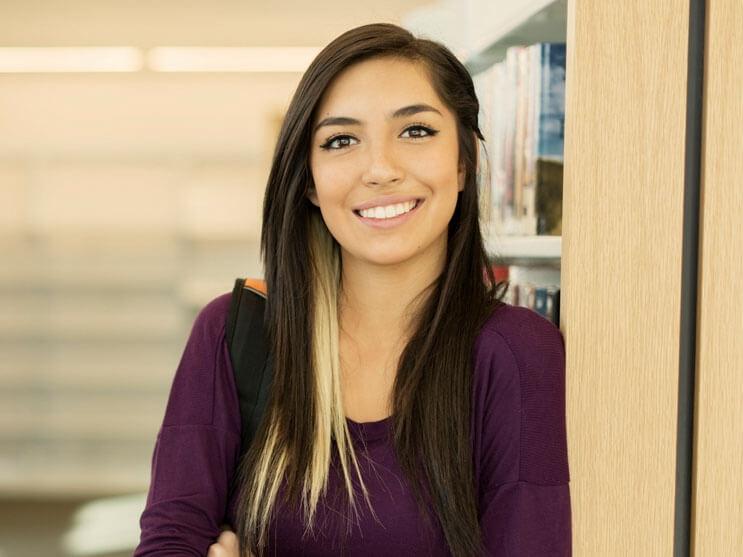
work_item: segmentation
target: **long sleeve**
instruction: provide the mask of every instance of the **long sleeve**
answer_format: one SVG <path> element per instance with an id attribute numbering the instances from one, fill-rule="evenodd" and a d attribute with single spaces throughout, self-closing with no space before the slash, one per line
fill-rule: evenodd
<path id="1" fill-rule="evenodd" d="M 151 463 L 151 479 L 145 508 L 140 518 L 141 536 L 133 557 L 183 555 L 204 556 L 220 534 L 222 524 L 228 520 L 228 489 L 236 467 L 240 444 L 240 425 L 239 408 L 228 348 L 224 339 L 224 324 L 230 298 L 229 293 L 219 296 L 207 304 L 197 315 L 172 383 L 163 421 L 156 440 Z"/>
<path id="2" fill-rule="evenodd" d="M 551 322 L 527 308 L 507 306 L 496 311 L 483 330 L 476 346 L 476 369 L 474 389 L 473 437 L 476 477 L 479 493 L 480 523 L 486 556 L 535 557 L 564 557 L 572 555 L 572 535 L 565 406 L 565 348 L 562 333 Z"/>

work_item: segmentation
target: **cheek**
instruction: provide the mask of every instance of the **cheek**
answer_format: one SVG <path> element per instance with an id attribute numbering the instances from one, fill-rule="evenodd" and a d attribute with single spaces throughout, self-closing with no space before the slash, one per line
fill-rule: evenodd
<path id="1" fill-rule="evenodd" d="M 448 160 L 452 157 L 450 152 L 442 152 L 434 156 L 428 157 L 424 160 L 419 160 L 415 165 L 415 173 L 419 181 L 428 185 L 433 189 L 439 190 L 452 188 L 456 189 L 458 184 L 458 175 L 457 162 L 454 160 Z"/>
<path id="2" fill-rule="evenodd" d="M 322 202 L 333 202 L 337 199 L 343 196 L 345 184 L 350 183 L 346 175 L 342 172 L 327 165 L 320 165 L 312 169 L 313 179 L 319 200 Z"/>

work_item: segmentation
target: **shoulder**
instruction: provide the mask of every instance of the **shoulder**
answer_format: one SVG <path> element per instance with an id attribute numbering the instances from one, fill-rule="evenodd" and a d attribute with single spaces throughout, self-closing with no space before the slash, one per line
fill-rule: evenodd
<path id="1" fill-rule="evenodd" d="M 232 291 L 217 295 L 202 305 L 196 316 L 193 324 L 194 328 L 215 338 L 224 333 L 224 328 L 231 301 Z"/>
<path id="2" fill-rule="evenodd" d="M 490 366 L 487 373 L 518 373 L 522 388 L 528 391 L 536 385 L 549 380 L 556 381 L 562 380 L 564 373 L 565 347 L 564 338 L 559 328 L 547 318 L 528 308 L 506 304 L 497 308 L 487 320 L 477 335 L 475 346 L 475 363 L 496 359 L 502 364 L 510 362 L 510 366 Z"/>
<path id="3" fill-rule="evenodd" d="M 552 322 L 535 311 L 524 307 L 505 304 L 494 310 L 481 329 L 476 340 L 476 346 L 485 348 L 504 341 L 518 360 L 537 353 L 543 357 L 556 351 L 564 353 L 564 338 L 559 328 Z"/>
<path id="4" fill-rule="evenodd" d="M 181 425 L 208 425 L 213 423 L 214 393 L 217 375 L 225 373 L 220 366 L 218 356 L 223 343 L 225 320 L 230 301 L 230 292 L 212 298 L 200 308 L 194 320 L 173 379 L 163 424 L 164 426 Z"/>
<path id="5" fill-rule="evenodd" d="M 215 296 L 202 306 L 194 321 L 194 328 L 209 333 L 214 337 L 224 334 L 224 328 L 231 304 L 232 296 L 232 291 L 228 291 Z M 266 284 L 263 279 L 255 278 L 245 278 L 245 287 L 261 292 L 265 296 L 266 294 Z"/>
<path id="6" fill-rule="evenodd" d="M 566 481 L 568 476 L 565 425 L 565 351 L 564 338 L 559 328 L 546 318 L 528 308 L 506 304 L 496 309 L 483 326 L 477 337 L 475 345 L 475 374 L 473 384 L 477 419 L 482 421 L 484 430 L 492 429 L 499 436 L 508 435 L 518 455 L 518 479 L 538 483 L 548 484 Z M 506 435 L 504 423 L 512 424 L 511 430 Z"/>

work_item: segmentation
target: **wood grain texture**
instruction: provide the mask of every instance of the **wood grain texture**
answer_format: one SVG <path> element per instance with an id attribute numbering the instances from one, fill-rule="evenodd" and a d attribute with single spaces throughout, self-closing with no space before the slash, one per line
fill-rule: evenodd
<path id="1" fill-rule="evenodd" d="M 692 547 L 696 556 L 743 556 L 743 383 L 743 208 L 743 91 L 743 4 L 738 0 L 717 0 L 707 3 L 705 67 L 700 257 L 695 430 Z"/>
<path id="2" fill-rule="evenodd" d="M 674 498 L 679 347 L 689 0 L 598 2 L 591 0 L 571 0 L 568 5 L 565 159 L 563 215 L 561 328 L 566 338 L 568 434 L 573 514 L 573 547 L 575 556 L 672 555 L 673 545 Z"/>

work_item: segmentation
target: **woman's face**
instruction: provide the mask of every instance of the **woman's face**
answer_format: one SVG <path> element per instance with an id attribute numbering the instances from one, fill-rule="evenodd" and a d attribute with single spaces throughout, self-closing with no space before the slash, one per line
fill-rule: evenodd
<path id="1" fill-rule="evenodd" d="M 320 210 L 327 227 L 341 247 L 344 265 L 356 260 L 379 265 L 398 264 L 421 256 L 439 259 L 446 249 L 447 228 L 456 206 L 458 194 L 464 187 L 464 169 L 458 167 L 458 144 L 455 117 L 440 100 L 421 65 L 402 59 L 378 58 L 356 63 L 338 75 L 322 96 L 313 125 L 310 165 L 315 187 L 308 190 L 308 197 Z M 380 210 L 373 209 L 374 214 L 363 217 L 354 209 L 370 203 L 387 214 L 390 203 L 388 196 L 421 201 L 410 213 L 391 219 L 377 219 Z"/>

